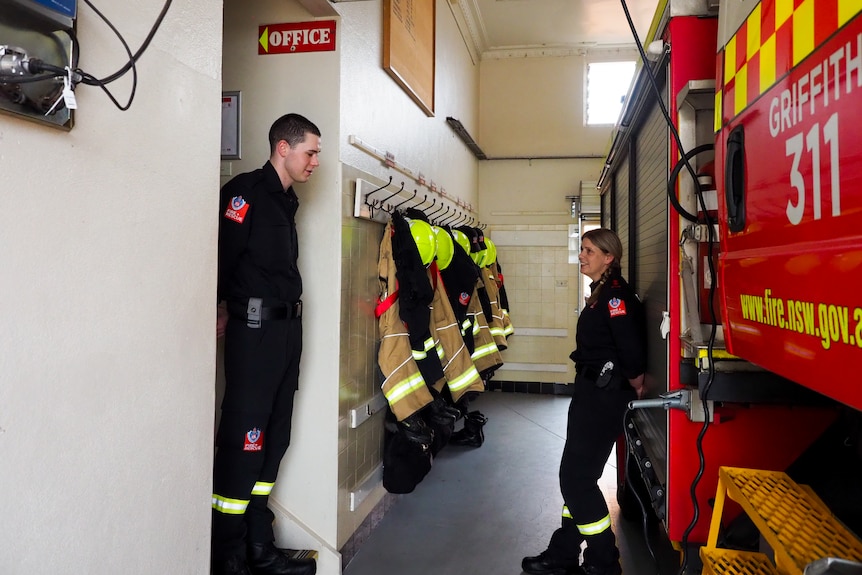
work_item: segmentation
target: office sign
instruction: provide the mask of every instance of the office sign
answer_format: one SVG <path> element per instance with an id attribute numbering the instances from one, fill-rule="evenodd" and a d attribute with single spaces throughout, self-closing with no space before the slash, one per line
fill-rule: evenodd
<path id="1" fill-rule="evenodd" d="M 335 51 L 336 22 L 332 20 L 325 21 L 301 22 L 263 25 L 259 27 L 258 50 L 259 55 L 278 54 L 287 54 L 304 52 Z"/>

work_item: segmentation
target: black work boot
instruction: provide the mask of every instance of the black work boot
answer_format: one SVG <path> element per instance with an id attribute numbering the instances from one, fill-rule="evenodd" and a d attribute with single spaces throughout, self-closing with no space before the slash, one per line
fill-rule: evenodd
<path id="1" fill-rule="evenodd" d="M 430 448 L 434 438 L 434 431 L 429 428 L 418 412 L 416 412 L 397 423 L 398 427 L 403 433 L 406 438 L 423 446 L 424 450 Z"/>
<path id="2" fill-rule="evenodd" d="M 248 543 L 247 548 L 247 559 L 252 575 L 314 575 L 316 571 L 316 561 L 312 559 L 293 559 L 280 550 L 271 542 L 265 543 Z"/>
<path id="3" fill-rule="evenodd" d="M 531 575 L 581 575 L 583 572 L 579 566 L 579 562 L 577 558 L 568 560 L 555 558 L 549 555 L 547 551 L 544 551 L 537 556 L 525 557 L 522 561 L 522 570 Z"/>
<path id="4" fill-rule="evenodd" d="M 252 573 L 249 569 L 245 558 L 241 556 L 235 556 L 221 561 L 214 560 L 212 564 L 212 575 L 252 575 Z"/>
<path id="5" fill-rule="evenodd" d="M 587 575 L 622 575 L 622 570 L 619 561 L 617 561 L 605 566 L 599 566 L 591 564 L 584 564 L 584 573 Z"/>
<path id="6" fill-rule="evenodd" d="M 472 447 L 480 447 L 484 441 L 483 427 L 487 422 L 488 418 L 478 411 L 472 411 L 467 413 L 464 419 L 464 425 L 462 429 L 452 434 L 449 443 L 457 445 Z"/>

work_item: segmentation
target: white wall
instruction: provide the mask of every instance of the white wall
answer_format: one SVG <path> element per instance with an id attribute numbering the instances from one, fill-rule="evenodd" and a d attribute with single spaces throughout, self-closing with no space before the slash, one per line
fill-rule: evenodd
<path id="1" fill-rule="evenodd" d="M 281 465 L 279 477 L 270 500 L 276 515 L 276 543 L 294 548 L 311 548 L 320 550 L 319 574 L 341 572 L 336 550 L 337 438 L 338 351 L 340 264 L 340 223 L 341 206 L 338 155 L 341 138 L 338 121 L 339 65 L 337 52 L 324 52 L 269 55 L 257 55 L 258 25 L 310 21 L 316 19 L 296 2 L 281 0 L 261 0 L 250 4 L 243 0 L 228 0 L 224 3 L 225 17 L 224 63 L 224 89 L 242 91 L 242 160 L 230 162 L 233 175 L 262 166 L 269 157 L 268 130 L 274 119 L 288 112 L 300 113 L 314 122 L 322 131 L 320 166 L 308 183 L 295 186 L 300 203 L 297 221 L 300 245 L 299 265 L 303 280 L 303 348 L 299 388 L 295 402 L 291 445 Z"/>
<path id="2" fill-rule="evenodd" d="M 504 158 L 481 163 L 479 200 L 481 220 L 490 225 L 486 231 L 493 239 L 496 233 L 559 231 L 563 240 L 556 246 L 530 245 L 531 233 L 521 233 L 518 245 L 498 246 L 498 257 L 508 280 L 507 292 L 515 334 L 509 340 L 509 348 L 503 353 L 504 365 L 495 375 L 496 380 L 555 383 L 571 382 L 575 373 L 567 355 L 574 347 L 577 318 L 579 275 L 576 264 L 569 264 L 565 235 L 568 225 L 578 223 L 571 215 L 571 201 L 565 197 L 580 194 L 580 182 L 594 182 L 599 178 L 613 126 L 586 126 L 584 119 L 586 69 L 588 62 L 635 59 L 636 51 L 604 50 L 587 53 L 529 58 L 517 52 L 482 61 L 480 73 L 480 144 L 490 158 Z"/>
<path id="3" fill-rule="evenodd" d="M 67 133 L 7 116 L 0 117 L 0 168 L 6 214 L 0 227 L 0 350 L 0 492 L 3 498 L 0 528 L 0 571 L 5 575 L 48 573 L 208 573 L 213 411 L 215 277 L 220 106 L 221 3 L 214 0 L 190 0 L 173 6 L 150 47 L 138 63 L 139 83 L 131 110 L 120 113 L 98 88 L 79 86 L 76 127 Z M 110 30 L 85 5 L 79 5 L 78 36 L 82 45 L 80 67 L 100 77 L 121 67 L 126 56 Z M 100 8 L 136 49 L 164 4 L 160 0 L 131 3 L 100 3 Z M 110 86 L 124 102 L 131 84 L 125 79 Z"/>
<path id="4" fill-rule="evenodd" d="M 377 292 L 376 266 L 383 225 L 353 218 L 352 181 L 359 177 L 383 183 L 391 176 L 397 187 L 403 180 L 407 193 L 417 189 L 417 197 L 440 198 L 399 171 L 385 167 L 380 160 L 349 143 L 351 134 L 374 148 L 395 154 L 396 161 L 412 170 L 421 172 L 452 195 L 474 206 L 478 215 L 478 161 L 445 122 L 448 115 L 457 118 L 473 133 L 478 129 L 478 66 L 471 61 L 447 0 L 436 1 L 436 44 L 435 115 L 429 118 L 382 68 L 382 5 L 380 0 L 334 3 L 341 16 L 341 128 L 340 153 L 345 179 L 343 190 L 342 256 L 346 270 L 342 278 L 342 330 L 341 369 L 341 395 L 339 444 L 340 470 L 338 545 L 348 559 L 361 540 L 344 546 L 386 493 L 378 482 L 355 511 L 349 511 L 348 496 L 375 481 L 381 458 L 383 411 L 357 429 L 348 428 L 349 409 L 358 409 L 381 391 L 375 354 L 378 346 L 377 323 L 373 313 Z"/>
<path id="5" fill-rule="evenodd" d="M 467 129 L 475 134 L 478 129 L 478 68 L 471 60 L 456 25 L 448 1 L 438 0 L 436 6 L 436 57 L 435 112 L 433 117 L 428 117 L 382 68 L 382 8 L 380 0 L 359 2 L 343 2 L 335 5 L 342 17 L 342 88 L 341 117 L 343 138 L 340 144 L 342 162 L 384 179 L 391 175 L 396 183 L 406 179 L 398 171 L 386 169 L 380 161 L 349 144 L 347 136 L 354 135 L 378 149 L 394 153 L 397 162 L 422 173 L 453 195 L 476 206 L 478 195 L 478 161 L 445 122 L 448 116 L 459 119 Z M 416 184 L 407 179 L 405 189 L 411 191 Z M 420 187 L 419 192 L 431 197 L 429 189 Z"/>

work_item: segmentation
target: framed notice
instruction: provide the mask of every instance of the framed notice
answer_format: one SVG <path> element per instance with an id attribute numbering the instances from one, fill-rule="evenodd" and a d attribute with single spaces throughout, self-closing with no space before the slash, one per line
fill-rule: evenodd
<path id="1" fill-rule="evenodd" d="M 386 71 L 410 96 L 428 116 L 434 116 L 435 48 L 435 0 L 383 0 L 383 66 Z"/>
<path id="2" fill-rule="evenodd" d="M 221 150 L 221 160 L 237 160 L 241 159 L 241 94 L 238 90 L 230 92 L 223 92 L 222 99 Z"/>

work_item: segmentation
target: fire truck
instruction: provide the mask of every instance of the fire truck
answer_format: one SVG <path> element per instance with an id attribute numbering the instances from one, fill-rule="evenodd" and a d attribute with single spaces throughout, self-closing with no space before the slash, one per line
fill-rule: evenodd
<path id="1" fill-rule="evenodd" d="M 633 403 L 618 450 L 619 502 L 624 516 L 639 517 L 638 501 L 663 525 L 671 542 L 684 552 L 719 537 L 740 550 L 751 544 L 750 523 L 764 532 L 745 500 L 728 506 L 720 518 L 727 468 L 777 472 L 831 513 L 852 533 L 862 533 L 862 379 L 859 374 L 862 357 L 862 19 L 859 0 L 680 0 L 668 0 L 659 4 L 638 71 L 613 134 L 600 180 L 602 224 L 616 231 L 624 244 L 623 272 L 644 302 L 647 318 L 648 365 L 645 400 Z M 772 525 L 772 529 L 807 531 L 808 525 Z M 854 546 L 846 558 L 862 561 Z M 790 497 L 766 493 L 786 505 Z"/>

